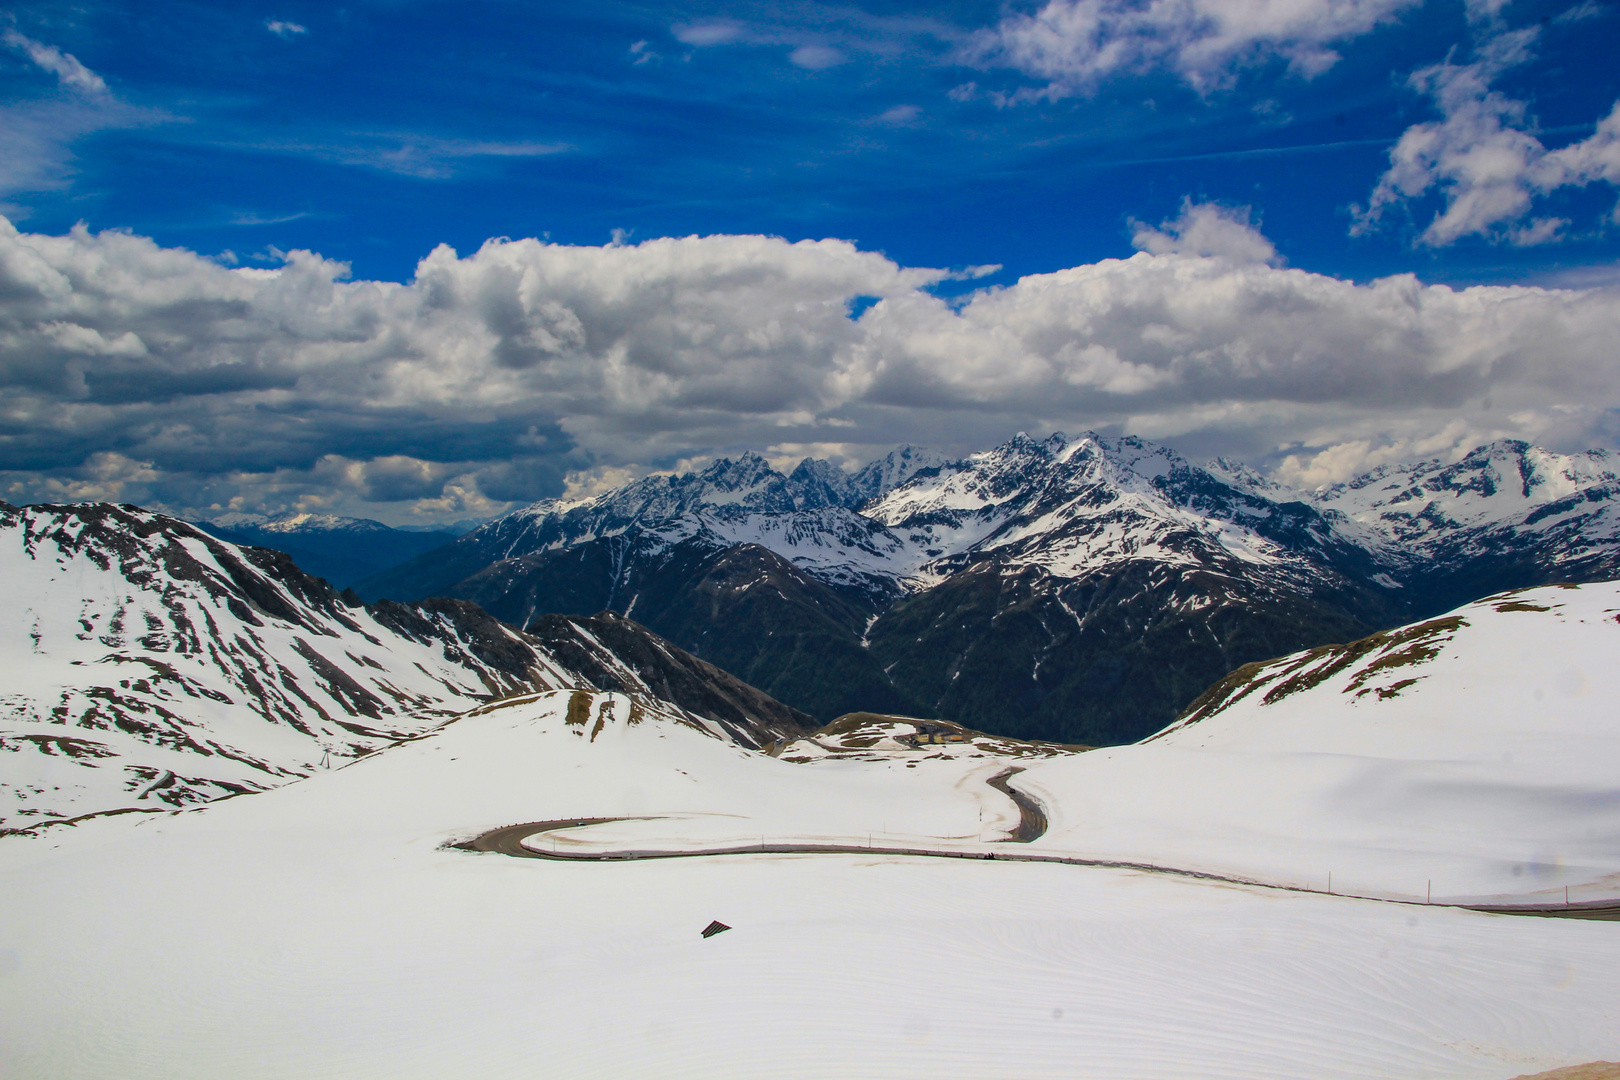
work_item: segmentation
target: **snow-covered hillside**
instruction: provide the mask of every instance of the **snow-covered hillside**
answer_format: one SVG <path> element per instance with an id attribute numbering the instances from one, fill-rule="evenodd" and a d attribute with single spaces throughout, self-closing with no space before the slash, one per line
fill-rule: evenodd
<path id="1" fill-rule="evenodd" d="M 1040 845 L 1095 857 L 1166 860 L 1179 866 L 1319 889 L 1363 895 L 1449 902 L 1563 903 L 1620 898 L 1620 664 L 1620 582 L 1531 589 L 1492 597 L 1448 614 L 1342 646 L 1325 647 L 1241 669 L 1217 685 L 1172 726 L 1140 744 L 1032 766 L 1021 782 L 1060 808 Z"/>
<path id="2" fill-rule="evenodd" d="M 7 749 L 0 778 L 0 828 L 121 808 L 170 808 L 283 783 L 415 734 L 486 699 L 535 686 L 572 685 L 571 676 L 492 619 L 400 607 L 372 612 L 305 577 L 276 553 L 237 548 L 182 523 L 131 508 L 90 504 L 67 507 L 0 507 L 0 573 L 6 581 L 7 612 L 0 624 L 0 745 Z"/>
<path id="3" fill-rule="evenodd" d="M 535 689 L 593 685 L 559 663 L 534 638 L 520 634 L 463 601 L 367 607 L 301 572 L 276 551 L 238 548 L 172 518 L 108 504 L 17 508 L 0 504 L 0 573 L 6 581 L 0 652 L 0 829 L 15 829 L 92 813 L 170 808 L 277 786 L 422 732 L 486 700 Z M 760 723 L 740 714 L 716 722 L 694 719 L 755 745 L 800 728 Z M 642 676 L 598 647 L 595 668 L 612 671 L 613 684 L 647 696 Z"/>

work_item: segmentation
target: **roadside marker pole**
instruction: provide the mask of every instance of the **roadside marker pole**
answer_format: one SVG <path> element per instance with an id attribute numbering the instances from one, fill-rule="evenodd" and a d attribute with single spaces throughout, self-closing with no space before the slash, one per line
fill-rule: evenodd
<path id="1" fill-rule="evenodd" d="M 1426 896 L 1425 903 L 1430 904 L 1432 900 L 1432 879 L 1427 882 L 1426 889 Z"/>

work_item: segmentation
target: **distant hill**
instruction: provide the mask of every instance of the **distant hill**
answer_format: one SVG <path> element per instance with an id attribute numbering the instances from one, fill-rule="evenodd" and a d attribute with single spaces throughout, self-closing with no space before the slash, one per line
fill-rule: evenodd
<path id="1" fill-rule="evenodd" d="M 421 554 L 450 544 L 466 531 L 451 527 L 443 530 L 396 529 L 372 520 L 342 517 L 334 515 L 300 514 L 276 518 L 236 514 L 195 524 L 211 534 L 233 543 L 270 548 L 289 554 L 303 571 L 322 578 L 339 590 Z"/>

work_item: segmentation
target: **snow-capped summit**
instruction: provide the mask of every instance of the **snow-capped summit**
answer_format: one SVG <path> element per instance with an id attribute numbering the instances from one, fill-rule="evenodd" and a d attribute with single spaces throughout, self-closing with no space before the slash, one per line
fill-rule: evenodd
<path id="1" fill-rule="evenodd" d="M 1392 575 L 1433 595 L 1432 608 L 1462 603 L 1497 585 L 1520 585 L 1553 580 L 1598 580 L 1620 575 L 1620 462 L 1605 449 L 1564 456 L 1517 440 L 1502 440 L 1479 447 L 1454 463 L 1434 461 L 1380 467 L 1348 482 L 1319 489 L 1309 495 L 1313 504 L 1329 516 L 1339 514 L 1360 529 L 1360 538 Z"/>
<path id="2" fill-rule="evenodd" d="M 301 512 L 272 516 L 242 512 L 230 512 L 207 518 L 200 523 L 228 530 L 254 530 L 266 533 L 286 534 L 347 532 L 352 533 L 372 533 L 392 531 L 389 526 L 371 519 L 353 518 L 332 514 Z"/>
<path id="3" fill-rule="evenodd" d="M 1021 433 L 1004 445 L 943 466 L 896 488 L 865 511 L 916 546 L 933 563 L 925 572 L 930 578 L 955 570 L 964 556 L 993 556 L 1022 565 L 1039 565 L 1057 576 L 1074 577 L 1108 565 L 1134 560 L 1218 567 L 1236 560 L 1253 568 L 1289 568 L 1303 573 L 1310 558 L 1326 561 L 1323 550 L 1338 540 L 1320 516 L 1283 503 L 1284 489 L 1262 486 L 1257 478 L 1199 469 L 1170 449 L 1136 437 L 1106 438 L 1089 432 L 1073 440 L 1059 432 L 1039 442 Z"/>
<path id="4" fill-rule="evenodd" d="M 1436 461 L 1381 466 L 1350 481 L 1325 487 L 1311 493 L 1312 502 L 1374 527 L 1388 549 L 1416 553 L 1445 544 L 1460 535 L 1484 536 L 1500 529 L 1568 532 L 1574 522 L 1587 541 L 1620 537 L 1620 520 L 1615 519 L 1613 501 L 1620 492 L 1620 462 L 1605 449 L 1575 455 L 1560 455 L 1518 440 L 1502 440 L 1479 447 L 1451 465 Z"/>

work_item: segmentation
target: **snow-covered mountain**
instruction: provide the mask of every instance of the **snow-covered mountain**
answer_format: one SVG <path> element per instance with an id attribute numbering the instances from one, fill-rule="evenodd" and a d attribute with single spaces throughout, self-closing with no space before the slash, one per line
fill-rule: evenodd
<path id="1" fill-rule="evenodd" d="M 997 448 L 920 475 L 864 508 L 923 557 L 910 579 L 915 591 L 880 613 L 865 635 L 870 650 L 894 680 L 932 713 L 1018 737 L 1104 744 L 1131 741 L 1167 721 L 1205 684 L 1238 664 L 1326 640 L 1343 640 L 1400 617 L 1392 581 L 1379 578 L 1371 557 L 1315 508 L 1226 466 L 1206 470 L 1145 439 L 1058 435 L 1039 442 L 1022 435 Z"/>
<path id="2" fill-rule="evenodd" d="M 527 690 L 596 686 L 590 678 L 559 663 L 539 640 L 511 629 L 465 601 L 440 600 L 413 607 L 390 603 L 367 608 L 351 593 L 339 594 L 276 551 L 231 545 L 182 522 L 133 508 L 99 504 L 16 508 L 0 503 L 0 571 L 6 582 L 6 618 L 0 632 L 0 750 L 0 828 L 118 810 L 167 808 L 275 786 L 416 735 L 482 702 Z M 672 704 L 663 707 L 749 746 L 803 730 L 789 713 L 753 718 L 736 709 L 715 719 Z M 635 667 L 599 646 L 592 671 L 610 673 L 615 687 L 648 698 L 652 692 Z M 656 648 L 643 644 L 649 672 L 660 666 Z"/>
<path id="3" fill-rule="evenodd" d="M 305 512 L 276 516 L 270 516 L 247 512 L 230 512 L 210 517 L 199 524 L 239 530 L 251 529 L 267 533 L 290 535 L 304 533 L 333 533 L 342 532 L 374 535 L 394 531 L 388 526 L 374 520 Z"/>
<path id="4" fill-rule="evenodd" d="M 940 581 L 970 558 L 992 556 L 1020 566 L 1039 566 L 1057 576 L 1071 578 L 1114 564 L 1137 560 L 1192 566 L 1243 564 L 1248 574 L 1283 578 L 1316 576 L 1348 547 L 1328 522 L 1279 488 L 1229 482 L 1227 476 L 1194 466 L 1172 450 L 1134 437 L 1111 439 L 1089 434 L 1073 440 L 1058 433 L 1041 442 L 1020 435 L 1001 447 L 945 465 L 896 488 L 864 508 L 865 515 L 884 524 L 924 559 L 915 570 L 924 585 Z"/>
<path id="5" fill-rule="evenodd" d="M 1477 448 L 1454 464 L 1435 461 L 1379 468 L 1348 482 L 1310 492 L 1310 501 L 1390 566 L 1390 573 L 1407 586 L 1436 594 L 1425 606 L 1435 610 L 1492 591 L 1492 583 L 1517 576 L 1506 585 L 1555 580 L 1591 581 L 1620 576 L 1620 462 L 1606 450 L 1563 456 L 1520 441 L 1503 440 Z"/>
<path id="6" fill-rule="evenodd" d="M 408 563 L 358 584 L 362 596 L 423 596 L 450 590 L 457 582 L 500 560 L 576 547 L 645 530 L 659 530 L 668 541 L 715 549 L 753 542 L 798 563 L 830 585 L 872 590 L 892 599 L 896 572 L 908 561 L 899 555 L 902 544 L 879 524 L 854 511 L 914 474 L 944 462 L 944 454 L 905 445 L 851 475 L 823 461 L 806 458 L 785 475 L 756 453 L 720 459 L 697 473 L 650 476 L 585 500 L 543 500 L 491 522 L 461 538 L 451 549 Z"/>

